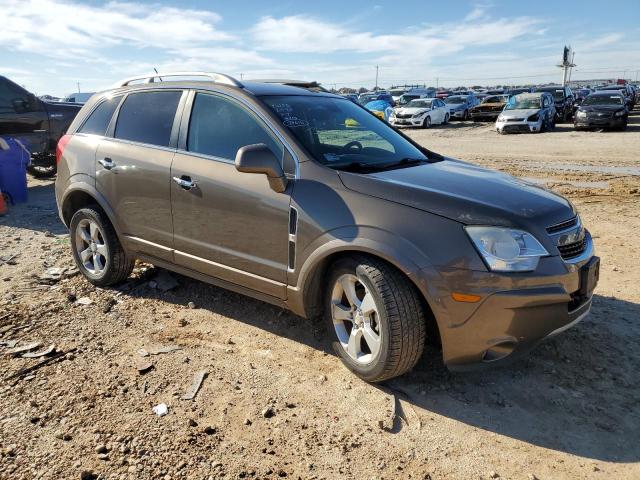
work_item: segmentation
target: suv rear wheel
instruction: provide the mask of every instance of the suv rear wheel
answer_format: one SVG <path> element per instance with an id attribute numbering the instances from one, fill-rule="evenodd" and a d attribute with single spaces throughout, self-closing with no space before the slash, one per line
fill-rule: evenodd
<path id="1" fill-rule="evenodd" d="M 401 375 L 413 368 L 423 353 L 426 330 L 425 317 L 420 296 L 415 287 L 395 268 L 374 258 L 363 256 L 357 256 L 339 260 L 330 273 L 325 303 L 325 318 L 333 349 L 347 367 L 365 381 L 378 382 Z"/>
<path id="2" fill-rule="evenodd" d="M 128 277 L 134 267 L 134 260 L 127 257 L 108 218 L 95 205 L 78 210 L 73 216 L 70 223 L 70 232 L 73 257 L 81 273 L 93 284 L 99 286 L 107 286 L 122 282 Z"/>

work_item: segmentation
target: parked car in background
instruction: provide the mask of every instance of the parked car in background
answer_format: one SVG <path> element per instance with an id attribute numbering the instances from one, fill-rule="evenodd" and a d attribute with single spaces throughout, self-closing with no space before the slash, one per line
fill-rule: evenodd
<path id="1" fill-rule="evenodd" d="M 408 92 L 409 89 L 405 88 L 390 88 L 389 93 L 396 104 L 398 103 L 402 95 L 403 95 Z"/>
<path id="2" fill-rule="evenodd" d="M 500 94 L 502 95 L 490 95 L 486 97 L 477 105 L 471 108 L 468 114 L 473 121 L 495 121 L 509 99 L 510 95 Z"/>
<path id="3" fill-rule="evenodd" d="M 327 340 L 348 369 L 366 381 L 380 382 L 410 371 L 422 356 L 427 336 L 441 344 L 445 366 L 458 370 L 495 363 L 528 351 L 543 339 L 567 329 L 588 315 L 598 280 L 599 259 L 594 254 L 593 241 L 573 205 L 563 197 L 513 177 L 431 152 L 340 96 L 290 86 L 240 81 L 221 74 L 211 74 L 211 81 L 173 81 L 164 73 L 162 82 L 123 83 L 90 99 L 59 144 L 59 172 L 54 190 L 60 218 L 70 230 L 69 250 L 81 274 L 94 286 L 105 287 L 126 281 L 138 259 L 265 301 L 326 325 Z M 347 120 L 353 120 L 359 128 L 346 129 Z"/>
<path id="4" fill-rule="evenodd" d="M 535 92 L 546 92 L 551 94 L 554 100 L 556 113 L 555 122 L 566 122 L 570 120 L 573 114 L 574 108 L 574 96 L 570 87 L 558 85 L 556 86 L 535 87 Z"/>
<path id="5" fill-rule="evenodd" d="M 63 99 L 62 102 L 72 103 L 76 103 L 83 104 L 87 102 L 95 92 L 77 92 L 79 93 L 70 94 Z"/>
<path id="6" fill-rule="evenodd" d="M 523 93 L 530 93 L 533 89 L 529 87 L 522 87 L 518 88 L 512 88 L 504 92 L 512 96 L 517 95 Z"/>
<path id="7" fill-rule="evenodd" d="M 390 116 L 392 115 L 393 109 L 392 105 L 388 102 L 384 100 L 375 100 L 367 103 L 364 107 L 371 112 L 376 116 L 381 119 L 385 121 L 389 121 Z"/>
<path id="8" fill-rule="evenodd" d="M 414 100 L 424 98 L 432 98 L 426 93 L 415 93 L 409 92 L 411 93 L 406 93 L 401 96 L 399 101 L 397 102 L 396 106 L 405 106 Z"/>
<path id="9" fill-rule="evenodd" d="M 604 91 L 608 92 L 613 91 L 619 91 L 625 96 L 625 100 L 629 110 L 633 109 L 635 102 L 635 95 L 632 89 L 627 85 L 608 85 L 603 87 L 598 88 L 597 91 Z"/>
<path id="10" fill-rule="evenodd" d="M 390 119 L 389 123 L 395 126 L 410 126 L 428 128 L 435 124 L 445 124 L 449 122 L 450 116 L 449 109 L 443 100 L 435 98 L 424 98 L 420 99 L 414 99 L 405 106 L 394 109 Z"/>
<path id="11" fill-rule="evenodd" d="M 476 106 L 478 102 L 474 95 L 453 95 L 447 97 L 444 101 L 449 110 L 450 118 L 455 118 L 464 120 L 468 120 L 470 109 Z"/>
<path id="12" fill-rule="evenodd" d="M 343 97 L 355 103 L 358 103 L 358 95 L 356 94 L 342 94 Z"/>
<path id="13" fill-rule="evenodd" d="M 556 114 L 553 96 L 547 92 L 537 92 L 535 93 L 524 93 L 511 97 L 498 117 L 496 123 L 496 129 L 500 134 L 511 133 L 536 133 L 548 131 L 555 127 L 555 122 Z"/>
<path id="14" fill-rule="evenodd" d="M 629 110 L 628 109 L 627 100 L 621 92 L 613 90 L 601 90 L 588 95 L 577 110 L 574 119 L 574 127 L 576 130 L 585 129 L 602 128 L 623 130 L 627 128 Z"/>
<path id="15" fill-rule="evenodd" d="M 28 169 L 35 176 L 46 177 L 55 175 L 56 171 L 55 151 L 57 143 L 80 110 L 82 105 L 57 102 L 47 102 L 43 101 L 6 77 L 0 76 L 0 136 L 6 136 L 18 139 L 31 153 L 31 162 Z"/>
<path id="16" fill-rule="evenodd" d="M 389 93 L 385 92 L 379 93 L 369 92 L 365 93 L 359 95 L 358 100 L 358 104 L 359 102 L 363 106 L 372 101 L 381 100 L 387 102 L 392 106 L 396 105 L 392 97 Z"/>

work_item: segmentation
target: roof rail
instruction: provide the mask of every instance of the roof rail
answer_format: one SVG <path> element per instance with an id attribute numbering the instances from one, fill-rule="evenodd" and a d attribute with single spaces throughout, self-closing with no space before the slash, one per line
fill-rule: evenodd
<path id="1" fill-rule="evenodd" d="M 138 76 L 129 78 L 116 82 L 113 87 L 114 88 L 127 86 L 134 82 L 142 80 L 142 83 L 148 83 L 163 82 L 166 77 L 205 77 L 213 82 L 232 86 L 240 88 L 243 88 L 243 84 L 236 79 L 228 75 L 214 72 L 169 72 L 169 73 Z"/>

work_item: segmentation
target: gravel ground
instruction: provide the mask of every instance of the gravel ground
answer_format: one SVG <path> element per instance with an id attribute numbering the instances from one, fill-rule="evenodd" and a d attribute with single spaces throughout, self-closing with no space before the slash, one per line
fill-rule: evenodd
<path id="1" fill-rule="evenodd" d="M 0 479 L 99 479 L 318 478 L 415 479 L 640 479 L 640 292 L 639 189 L 640 111 L 626 132 L 575 132 L 567 125 L 559 125 L 555 132 L 536 135 L 499 136 L 489 125 L 458 122 L 445 127 L 408 131 L 411 136 L 432 150 L 538 181 L 570 197 L 593 234 L 603 267 L 590 318 L 540 347 L 525 358 L 504 367 L 455 375 L 444 369 L 438 350 L 430 346 L 414 372 L 381 386 L 368 385 L 350 374 L 313 334 L 311 323 L 266 304 L 139 263 L 130 281 L 114 289 L 96 289 L 86 282 L 73 269 L 67 232 L 56 216 L 52 182 L 30 180 L 30 203 L 12 208 L 0 222 L 0 342 L 41 343 L 37 351 L 52 345 L 63 355 L 31 359 L 9 355 L 10 346 L 0 346 Z M 181 399 L 202 370 L 208 372 L 194 400 Z M 151 408 L 164 402 L 169 414 L 158 417 Z M 160 346 L 180 349 L 153 355 Z M 164 292 L 172 279 L 178 286 Z"/>

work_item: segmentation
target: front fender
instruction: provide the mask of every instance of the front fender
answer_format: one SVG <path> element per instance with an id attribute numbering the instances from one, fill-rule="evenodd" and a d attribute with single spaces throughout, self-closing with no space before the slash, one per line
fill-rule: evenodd
<path id="1" fill-rule="evenodd" d="M 430 306 L 434 298 L 433 294 L 435 286 L 440 276 L 436 268 L 432 264 L 430 259 L 416 246 L 411 242 L 391 232 L 375 227 L 349 226 L 327 232 L 316 239 L 300 253 L 299 258 L 304 260 L 297 273 L 290 271 L 287 301 L 291 309 L 295 312 L 306 317 L 310 316 L 305 301 L 305 292 L 313 278 L 316 268 L 333 255 L 345 252 L 359 252 L 372 255 L 381 258 L 394 266 L 404 273 L 419 289 Z"/>

